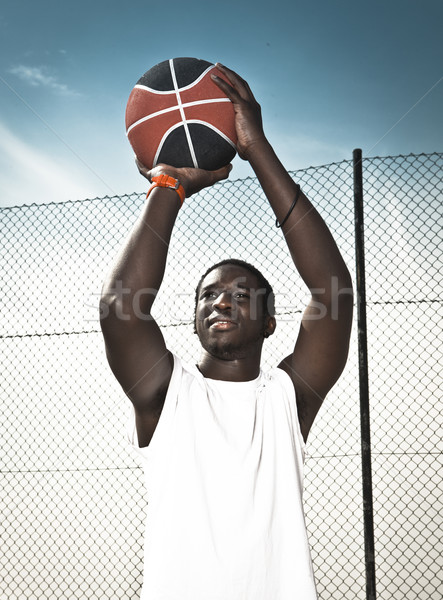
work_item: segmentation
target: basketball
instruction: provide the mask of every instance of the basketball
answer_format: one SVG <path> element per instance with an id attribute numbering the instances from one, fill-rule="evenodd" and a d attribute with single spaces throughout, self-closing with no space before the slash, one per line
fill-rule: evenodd
<path id="1" fill-rule="evenodd" d="M 160 162 L 176 167 L 194 167 L 209 170 L 215 170 L 231 162 L 236 153 L 236 143 L 237 139 L 234 122 L 234 111 L 232 103 L 211 79 L 212 73 L 226 80 L 225 76 L 210 62 L 193 58 L 174 58 L 155 65 L 140 78 L 130 94 L 126 108 L 126 134 L 138 160 L 150 169 Z"/>

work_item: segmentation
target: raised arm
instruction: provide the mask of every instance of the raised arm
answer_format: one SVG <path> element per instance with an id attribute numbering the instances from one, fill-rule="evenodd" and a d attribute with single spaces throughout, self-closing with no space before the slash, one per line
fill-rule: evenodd
<path id="1" fill-rule="evenodd" d="M 270 203 L 279 222 L 283 224 L 282 230 L 295 266 L 311 293 L 311 300 L 305 310 L 293 352 L 278 365 L 289 374 L 295 387 L 302 435 L 306 439 L 312 424 L 325 396 L 340 376 L 347 360 L 353 308 L 352 285 L 350 274 L 327 226 L 316 210 L 284 168 L 265 136 L 263 131 L 260 108 L 247 83 L 231 70 L 218 64 L 218 66 L 231 82 L 231 87 L 220 79 L 213 79 L 233 102 L 236 116 L 239 155 L 250 163 Z M 298 194 L 298 199 L 292 210 L 293 202 Z"/>
<path id="2" fill-rule="evenodd" d="M 181 203 L 180 198 L 176 191 L 169 188 L 155 187 L 149 195 L 145 205 L 130 235 L 117 257 L 113 267 L 104 284 L 101 298 L 100 315 L 107 356 L 111 369 L 125 392 L 134 404 L 139 444 L 144 447 L 149 443 L 158 421 L 172 372 L 172 360 L 159 327 L 151 315 L 152 306 L 163 279 L 171 234 Z M 157 175 L 166 174 L 178 180 L 184 188 L 187 197 L 227 176 L 230 170 L 229 166 L 213 172 L 196 169 L 180 169 L 159 165 L 150 171 L 138 163 L 139 172 L 150 180 Z"/>

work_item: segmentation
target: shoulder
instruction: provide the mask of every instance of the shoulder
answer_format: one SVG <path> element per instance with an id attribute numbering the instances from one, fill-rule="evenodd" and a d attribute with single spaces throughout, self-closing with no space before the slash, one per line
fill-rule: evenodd
<path id="1" fill-rule="evenodd" d="M 302 421 L 300 417 L 300 402 L 292 381 L 288 374 L 279 366 L 264 373 L 263 376 L 264 385 L 267 390 L 268 409 L 272 412 L 273 418 L 281 424 L 286 423 L 293 433 L 294 439 L 298 439 L 298 443 L 304 454 L 306 438 L 303 434 Z"/>
<path id="2" fill-rule="evenodd" d="M 171 375 L 166 387 L 159 395 L 159 399 L 155 406 L 150 405 L 148 409 L 134 403 L 135 422 L 137 433 L 138 443 L 140 447 L 145 447 L 149 445 L 160 423 L 168 422 L 172 417 L 177 407 L 179 398 L 183 399 L 192 395 L 192 391 L 200 375 L 196 368 L 186 364 L 175 353 L 170 353 L 172 368 Z"/>

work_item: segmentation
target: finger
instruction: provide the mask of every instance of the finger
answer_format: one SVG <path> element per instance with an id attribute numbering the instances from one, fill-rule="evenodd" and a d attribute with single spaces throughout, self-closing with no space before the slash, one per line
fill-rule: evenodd
<path id="1" fill-rule="evenodd" d="M 215 66 L 216 66 L 218 70 L 224 74 L 232 84 L 233 86 L 237 83 L 246 83 L 236 72 L 230 69 L 222 64 L 218 62 L 217 62 Z"/>
<path id="2" fill-rule="evenodd" d="M 217 62 L 216 65 L 217 69 L 225 75 L 232 85 L 232 87 L 238 91 L 245 90 L 247 94 L 253 97 L 253 94 L 248 83 L 239 75 L 234 71 L 223 65 Z"/>
<path id="3" fill-rule="evenodd" d="M 137 167 L 141 175 L 142 175 L 150 181 L 151 180 L 150 171 L 146 166 L 139 161 L 137 157 L 136 156 L 135 160 Z"/>
<path id="4" fill-rule="evenodd" d="M 189 181 L 189 186 L 184 185 L 187 196 L 188 197 L 207 187 L 211 186 L 223 179 L 227 178 L 232 168 L 231 163 L 217 170 L 209 171 L 198 169 L 193 169 L 194 173 L 194 177 L 191 177 Z"/>
<path id="5" fill-rule="evenodd" d="M 214 183 L 223 179 L 227 179 L 232 169 L 232 164 L 228 164 L 223 167 L 212 172 L 213 174 L 214 179 Z"/>
<path id="6" fill-rule="evenodd" d="M 241 96 L 233 86 L 232 86 L 223 79 L 215 74 L 211 74 L 211 78 L 214 82 L 225 94 L 233 103 L 237 102 L 241 100 Z"/>

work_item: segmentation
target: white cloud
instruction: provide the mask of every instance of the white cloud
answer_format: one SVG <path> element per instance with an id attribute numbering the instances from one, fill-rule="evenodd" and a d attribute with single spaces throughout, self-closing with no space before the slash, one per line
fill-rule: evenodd
<path id="1" fill-rule="evenodd" d="M 8 70 L 9 72 L 34 87 L 42 86 L 62 95 L 79 95 L 79 93 L 69 88 L 66 84 L 60 83 L 57 80 L 54 76 L 49 74 L 46 67 L 32 67 L 24 65 L 19 65 Z"/>
<path id="2" fill-rule="evenodd" d="M 88 176 L 74 168 L 68 160 L 64 162 L 59 158 L 53 158 L 20 138 L 0 122 L 0 206 L 11 206 L 24 204 L 58 202 L 80 199 L 90 197 L 92 186 Z"/>

